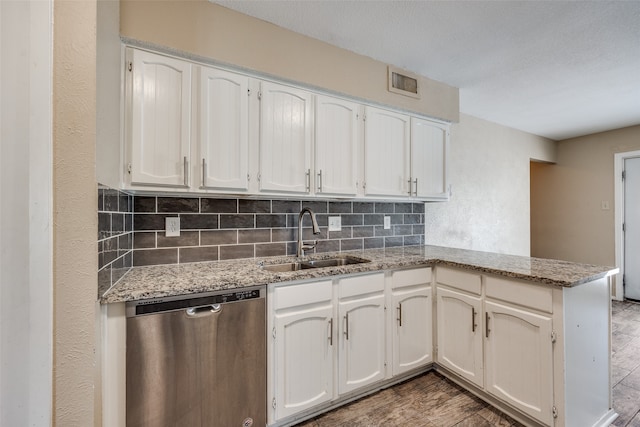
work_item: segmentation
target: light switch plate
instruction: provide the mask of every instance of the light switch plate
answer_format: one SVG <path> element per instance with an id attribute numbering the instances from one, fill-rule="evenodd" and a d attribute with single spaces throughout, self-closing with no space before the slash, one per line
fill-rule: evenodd
<path id="1" fill-rule="evenodd" d="M 330 216 L 328 219 L 328 231 L 341 231 L 341 217 L 339 216 Z"/>
<path id="2" fill-rule="evenodd" d="M 180 217 L 165 217 L 165 237 L 176 237 L 180 236 Z"/>
<path id="3" fill-rule="evenodd" d="M 391 216 L 384 216 L 384 229 L 389 229 L 391 228 L 390 217 Z"/>

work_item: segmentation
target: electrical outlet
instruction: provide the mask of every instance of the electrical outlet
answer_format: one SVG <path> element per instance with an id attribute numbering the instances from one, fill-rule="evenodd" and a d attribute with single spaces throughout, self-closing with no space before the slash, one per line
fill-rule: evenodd
<path id="1" fill-rule="evenodd" d="M 390 216 L 384 216 L 384 229 L 389 229 L 391 228 L 391 224 L 390 220 L 391 220 Z"/>
<path id="2" fill-rule="evenodd" d="M 180 236 L 180 217 L 165 217 L 165 237 L 176 237 Z"/>
<path id="3" fill-rule="evenodd" d="M 328 217 L 328 231 L 341 231 L 341 217 L 339 216 L 332 216 Z"/>

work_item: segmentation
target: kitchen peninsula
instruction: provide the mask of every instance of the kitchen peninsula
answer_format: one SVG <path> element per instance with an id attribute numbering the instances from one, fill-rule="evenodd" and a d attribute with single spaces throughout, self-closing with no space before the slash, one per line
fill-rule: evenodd
<path id="1" fill-rule="evenodd" d="M 117 396 L 124 393 L 125 375 L 123 350 L 125 337 L 125 302 L 156 301 L 178 296 L 237 291 L 246 287 L 267 286 L 267 329 L 268 425 L 274 426 L 290 425 L 428 370 L 435 369 L 526 425 L 569 426 L 608 426 L 616 416 L 611 408 L 610 365 L 610 277 L 617 271 L 613 268 L 542 259 L 431 246 L 404 247 L 317 254 L 303 258 L 317 260 L 353 257 L 367 261 L 348 265 L 283 272 L 271 271 L 266 267 L 293 261 L 293 257 L 277 257 L 140 267 L 132 268 L 101 300 L 104 318 L 103 345 L 106 350 L 103 365 L 107 379 L 103 391 L 105 410 L 113 411 L 114 417 L 123 417 L 124 407 Z M 304 307 L 326 306 L 331 342 L 327 340 L 327 328 L 322 329 L 320 338 L 326 351 L 327 371 L 322 384 L 309 381 L 301 386 L 281 362 L 285 349 L 278 340 L 293 339 L 274 331 L 286 331 L 287 314 Z M 343 336 L 349 337 L 349 322 L 358 322 L 357 315 L 348 320 L 344 331 L 343 316 L 359 299 L 368 300 L 378 321 L 366 322 L 379 328 L 366 335 L 378 337 L 378 358 L 366 356 L 367 360 L 348 360 L 361 353 L 347 353 Z M 372 368 L 376 373 L 371 381 L 359 383 L 342 380 L 349 363 Z M 403 338 L 422 345 L 423 353 L 414 357 L 416 363 L 403 365 Z M 295 395 L 282 393 L 283 389 L 315 392 L 316 385 L 323 398 L 301 405 Z M 409 323 L 415 317 L 424 321 L 417 329 Z M 319 361 L 317 354 L 298 362 Z M 322 371 L 323 367 L 303 366 L 307 370 Z M 404 336 L 408 329 L 416 336 Z"/>

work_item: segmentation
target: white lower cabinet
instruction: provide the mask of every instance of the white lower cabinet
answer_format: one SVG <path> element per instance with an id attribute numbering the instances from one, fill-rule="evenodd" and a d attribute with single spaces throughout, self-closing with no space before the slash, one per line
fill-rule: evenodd
<path id="1" fill-rule="evenodd" d="M 335 279 L 301 283 L 272 285 L 269 290 L 270 322 L 270 338 L 268 347 L 269 385 L 269 425 L 289 425 L 294 422 L 297 414 L 309 413 L 318 408 L 353 397 L 361 390 L 365 392 L 395 375 L 425 366 L 432 362 L 432 325 L 431 268 L 421 268 L 394 272 L 379 272 Z M 394 330 L 392 339 L 387 336 L 388 326 L 397 318 L 391 316 L 386 304 L 402 304 L 402 325 Z M 389 369 L 388 357 L 393 357 L 393 370 Z"/>
<path id="2" fill-rule="evenodd" d="M 550 317 L 491 301 L 485 301 L 485 356 L 485 388 L 487 392 L 515 407 L 530 416 L 548 425 L 553 423 L 553 362 L 552 321 Z"/>
<path id="3" fill-rule="evenodd" d="M 335 348 L 333 341 L 333 320 L 334 312 L 332 298 L 332 280 L 279 287 L 274 290 L 274 310 L 272 334 L 273 338 L 272 359 L 276 374 L 273 378 L 272 390 L 274 391 L 271 403 L 275 411 L 275 418 L 280 419 L 332 400 L 334 396 L 334 372 Z"/>
<path id="4" fill-rule="evenodd" d="M 338 285 L 339 300 L 338 305 L 338 318 L 340 323 L 339 334 L 340 345 L 338 358 L 339 382 L 339 394 L 343 394 L 382 380 L 385 376 L 385 282 L 384 273 L 340 279 Z"/>
<path id="5" fill-rule="evenodd" d="M 479 296 L 475 296 L 444 288 L 438 286 L 437 293 L 437 318 L 438 354 L 437 359 L 438 363 L 478 386 L 482 387 L 484 382 L 483 369 L 483 350 L 482 331 L 478 322 L 482 312 L 482 302 Z"/>
<path id="6" fill-rule="evenodd" d="M 548 425 L 553 425 L 554 404 L 553 379 L 552 290 L 547 287 L 446 268 L 438 268 L 436 273 L 437 281 L 437 302 L 438 364 L 446 368 L 490 394 L 534 419 Z"/>
<path id="7" fill-rule="evenodd" d="M 433 361 L 432 327 L 433 323 L 432 314 L 433 303 L 431 281 L 431 268 L 426 268 L 397 271 L 392 273 L 392 304 L 390 317 L 393 324 L 392 331 L 392 374 L 397 375 L 425 365 Z"/>

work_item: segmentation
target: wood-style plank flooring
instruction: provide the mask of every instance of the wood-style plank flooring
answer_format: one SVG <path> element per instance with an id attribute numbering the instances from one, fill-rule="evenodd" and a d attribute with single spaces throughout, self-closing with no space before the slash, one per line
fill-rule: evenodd
<path id="1" fill-rule="evenodd" d="M 424 375 L 397 385 L 300 424 L 296 427 L 335 427 L 340 426 L 357 427 L 400 426 L 425 427 L 465 427 L 522 426 L 519 423 L 490 406 L 436 372 L 430 372 Z M 619 416 L 613 425 L 619 427 L 640 427 L 640 304 L 613 301 L 612 369 L 613 401 L 614 407 Z"/>

